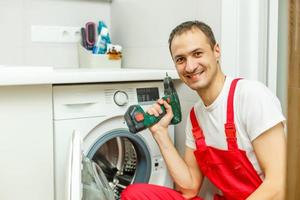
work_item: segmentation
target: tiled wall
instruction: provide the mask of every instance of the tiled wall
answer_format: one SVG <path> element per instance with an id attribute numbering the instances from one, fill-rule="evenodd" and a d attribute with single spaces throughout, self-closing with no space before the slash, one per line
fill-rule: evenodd
<path id="1" fill-rule="evenodd" d="M 110 5 L 107 1 L 93 0 L 0 0 L 0 28 L 1 32 L 0 36 L 0 65 L 22 65 L 45 66 L 66 67 L 78 67 L 78 61 L 76 45 L 73 43 L 36 43 L 31 42 L 31 26 L 34 25 L 57 26 L 82 26 L 89 20 L 95 21 L 104 20 L 110 27 Z"/>
<path id="2" fill-rule="evenodd" d="M 96 22 L 101 19 L 105 21 L 111 30 L 111 34 L 112 42 L 121 44 L 124 48 L 124 60 L 123 67 L 152 68 L 169 68 L 173 66 L 167 48 L 167 40 L 170 30 L 178 23 L 188 19 L 197 19 L 205 21 L 209 23 L 215 31 L 218 40 L 220 37 L 220 12 L 221 0 L 215 0 L 210 1 L 202 0 L 166 0 L 162 1 L 158 0 L 147 1 L 143 0 L 136 1 L 130 0 L 113 0 L 111 4 L 108 0 L 0 0 L 0 22 L 1 26 L 0 49 L 0 65 L 22 65 L 45 66 L 53 66 L 57 68 L 68 67 L 78 67 L 77 49 L 75 43 L 40 43 L 31 41 L 31 25 L 60 26 L 83 26 L 87 21 L 91 20 Z"/>
<path id="3" fill-rule="evenodd" d="M 146 1 L 144 0 L 135 1 L 131 0 L 113 0 L 111 12 L 112 32 L 114 36 L 115 42 L 120 43 L 124 49 L 124 54 L 123 67 L 136 68 L 173 68 L 173 64 L 168 49 L 168 38 L 171 31 L 175 26 L 184 21 L 197 19 L 208 23 L 213 29 L 219 42 L 220 37 L 221 23 L 221 0 L 213 0 L 209 1 L 205 0 L 163 0 L 165 1 L 157 0 Z"/>

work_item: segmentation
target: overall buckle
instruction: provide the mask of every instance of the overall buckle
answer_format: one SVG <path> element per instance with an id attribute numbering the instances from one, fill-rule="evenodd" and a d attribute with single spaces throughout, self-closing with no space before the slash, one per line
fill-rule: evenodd
<path id="1" fill-rule="evenodd" d="M 204 136 L 202 130 L 198 127 L 194 128 L 192 128 L 192 131 L 194 136 L 196 140 L 204 138 Z"/>
<path id="2" fill-rule="evenodd" d="M 236 138 L 236 131 L 235 124 L 233 123 L 226 123 L 225 126 L 225 131 L 227 138 Z"/>

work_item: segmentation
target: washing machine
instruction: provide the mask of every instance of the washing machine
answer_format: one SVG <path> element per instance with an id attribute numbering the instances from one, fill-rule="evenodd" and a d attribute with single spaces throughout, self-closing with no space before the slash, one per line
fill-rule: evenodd
<path id="1" fill-rule="evenodd" d="M 148 81 L 142 82 L 103 83 L 97 84 L 53 85 L 54 119 L 54 152 L 55 174 L 55 200 L 65 200 L 68 192 L 70 191 L 70 183 L 67 179 L 67 175 L 73 174 L 68 167 L 68 161 L 73 160 L 70 156 L 73 148 L 70 149 L 70 143 L 72 139 L 72 135 L 75 131 L 81 141 L 81 148 L 82 156 L 91 160 L 99 166 L 104 174 L 113 192 L 115 199 L 119 199 L 121 191 L 130 184 L 140 182 L 149 183 L 166 186 L 172 188 L 173 184 L 159 149 L 149 130 L 145 130 L 139 133 L 135 134 L 130 133 L 123 117 L 128 107 L 133 104 L 139 104 L 145 109 L 152 105 L 157 99 L 163 96 L 163 81 Z M 170 136 L 174 142 L 174 127 L 170 125 L 169 132 Z M 80 176 L 76 181 L 80 182 Z M 78 182 L 74 185 L 81 185 Z"/>

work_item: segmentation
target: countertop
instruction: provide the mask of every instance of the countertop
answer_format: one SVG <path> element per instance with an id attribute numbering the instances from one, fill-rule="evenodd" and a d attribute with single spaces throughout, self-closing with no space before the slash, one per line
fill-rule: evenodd
<path id="1" fill-rule="evenodd" d="M 119 82 L 138 81 L 157 80 L 161 80 L 165 77 L 166 73 L 174 79 L 179 79 L 178 75 L 176 70 L 157 69 L 135 69 L 125 68 L 117 69 L 85 68 L 81 68 L 55 69 L 51 67 L 37 66 L 32 67 L 28 66 L 6 66 L 0 66 L 0 86 L 19 85 L 26 85 L 49 84 L 67 84 L 86 83 Z"/>

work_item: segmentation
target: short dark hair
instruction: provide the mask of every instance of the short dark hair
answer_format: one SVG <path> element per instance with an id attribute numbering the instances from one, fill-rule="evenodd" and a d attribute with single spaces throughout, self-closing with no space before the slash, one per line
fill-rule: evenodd
<path id="1" fill-rule="evenodd" d="M 171 45 L 173 40 L 175 36 L 179 35 L 193 29 L 193 28 L 197 28 L 203 32 L 207 38 L 212 49 L 213 49 L 216 43 L 216 42 L 213 31 L 212 30 L 208 25 L 200 21 L 194 20 L 196 21 L 187 21 L 180 24 L 174 28 L 170 34 L 168 42 L 169 44 L 169 49 L 171 53 Z"/>

